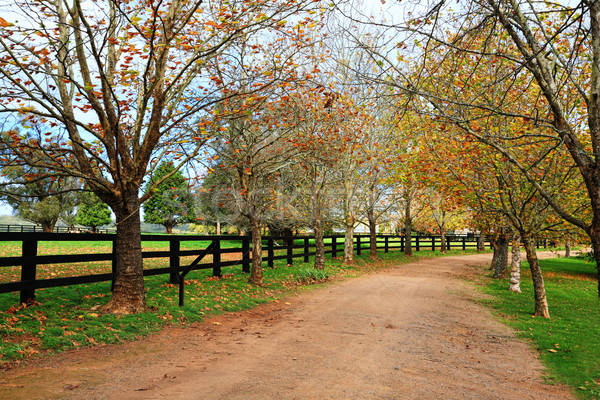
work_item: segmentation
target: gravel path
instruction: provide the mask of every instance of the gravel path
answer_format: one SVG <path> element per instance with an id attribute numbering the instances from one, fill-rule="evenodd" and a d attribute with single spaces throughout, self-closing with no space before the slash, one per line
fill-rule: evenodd
<path id="1" fill-rule="evenodd" d="M 478 255 L 430 259 L 396 267 L 337 283 L 248 311 L 221 316 L 190 328 L 173 328 L 134 343 L 73 351 L 47 358 L 27 368 L 4 372 L 0 378 L 0 398 L 157 399 L 506 399 L 572 399 L 571 393 L 563 387 L 543 384 L 543 368 L 529 345 L 516 339 L 512 331 L 495 320 L 488 310 L 473 301 L 480 296 L 467 280 L 482 273 L 491 255 Z"/>

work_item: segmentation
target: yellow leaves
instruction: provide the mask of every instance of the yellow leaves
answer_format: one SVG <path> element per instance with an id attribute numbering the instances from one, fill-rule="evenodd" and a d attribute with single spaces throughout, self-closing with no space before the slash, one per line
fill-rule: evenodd
<path id="1" fill-rule="evenodd" d="M 9 23 L 1 17 L 0 18 L 0 27 L 4 27 L 3 28 L 14 26 L 13 25 L 12 23 Z"/>

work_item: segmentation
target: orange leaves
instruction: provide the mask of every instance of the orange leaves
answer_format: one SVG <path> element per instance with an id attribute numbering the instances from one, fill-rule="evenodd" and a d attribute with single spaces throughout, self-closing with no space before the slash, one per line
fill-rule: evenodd
<path id="1" fill-rule="evenodd" d="M 7 21 L 0 17 L 0 27 L 3 27 L 4 28 L 12 26 L 13 24 L 7 22 Z"/>

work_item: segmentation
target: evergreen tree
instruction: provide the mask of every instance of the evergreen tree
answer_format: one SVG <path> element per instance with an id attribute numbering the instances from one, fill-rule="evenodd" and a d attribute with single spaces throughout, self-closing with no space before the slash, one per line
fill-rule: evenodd
<path id="1" fill-rule="evenodd" d="M 148 183 L 147 188 L 157 184 L 151 195 L 144 204 L 144 221 L 148 223 L 162 224 L 165 228 L 167 233 L 172 233 L 172 228 L 179 224 L 195 221 L 194 200 L 186 179 L 179 170 L 176 171 L 172 163 L 162 162 L 152 175 Z"/>
<path id="2" fill-rule="evenodd" d="M 94 193 L 88 192 L 82 194 L 80 203 L 77 208 L 76 221 L 79 224 L 91 228 L 92 233 L 96 233 L 97 227 L 111 223 L 111 212 L 109 206 L 98 198 Z"/>

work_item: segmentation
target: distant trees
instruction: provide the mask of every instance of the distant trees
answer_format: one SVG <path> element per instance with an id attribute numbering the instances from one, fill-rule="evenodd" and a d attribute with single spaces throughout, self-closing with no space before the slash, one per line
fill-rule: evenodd
<path id="1" fill-rule="evenodd" d="M 44 232 L 52 232 L 58 220 L 62 218 L 68 219 L 75 209 L 76 203 L 76 192 L 81 186 L 75 178 L 65 177 L 49 177 L 45 171 L 39 168 L 24 166 L 3 166 L 2 173 L 6 182 L 1 185 L 0 198 L 8 203 L 19 217 L 41 225 Z"/>
<path id="2" fill-rule="evenodd" d="M 88 192 L 84 192 L 79 195 L 79 199 L 76 216 L 76 223 L 91 228 L 92 233 L 96 233 L 98 227 L 112 223 L 111 222 L 111 211 L 107 204 L 101 201 L 94 193 Z"/>
<path id="3" fill-rule="evenodd" d="M 152 174 L 146 186 L 146 190 L 150 191 L 150 196 L 143 206 L 145 222 L 159 224 L 164 226 L 168 234 L 172 233 L 173 228 L 178 225 L 184 223 L 190 223 L 196 220 L 194 201 L 188 182 L 181 171 L 177 170 L 173 163 L 163 161 Z"/>

